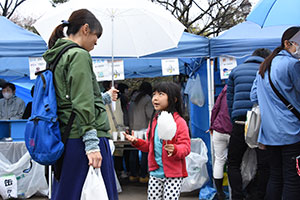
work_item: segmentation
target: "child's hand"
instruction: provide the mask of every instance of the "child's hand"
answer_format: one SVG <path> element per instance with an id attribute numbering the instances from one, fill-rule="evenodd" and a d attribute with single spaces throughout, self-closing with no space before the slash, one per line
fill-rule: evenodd
<path id="1" fill-rule="evenodd" d="M 172 155 L 174 151 L 174 145 L 172 144 L 166 144 L 164 147 L 165 149 L 168 153 L 168 157 L 172 156 Z"/>
<path id="2" fill-rule="evenodd" d="M 129 142 L 133 143 L 137 142 L 137 138 L 134 136 L 134 132 L 132 131 L 131 130 L 132 135 L 130 135 L 124 132 L 123 135 L 125 136 L 126 140 L 131 141 Z"/>

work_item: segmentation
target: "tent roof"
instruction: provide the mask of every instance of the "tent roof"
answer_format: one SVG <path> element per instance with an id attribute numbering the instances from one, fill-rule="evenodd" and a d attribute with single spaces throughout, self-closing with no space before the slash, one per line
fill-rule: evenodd
<path id="1" fill-rule="evenodd" d="M 177 48 L 174 48 L 160 52 L 149 55 L 142 57 L 143 58 L 169 58 L 176 57 L 180 58 L 187 57 L 191 58 L 202 57 L 208 57 L 209 55 L 209 39 L 204 37 L 185 32 L 184 32 L 180 40 Z"/>
<path id="2" fill-rule="evenodd" d="M 0 24 L 1 28 L 0 35 L 0 57 L 7 57 L 40 56 L 46 51 L 47 47 L 47 46 L 44 40 L 39 36 L 31 32 L 26 30 L 15 24 L 5 17 L 1 16 L 0 17 Z"/>
<path id="3" fill-rule="evenodd" d="M 254 23 L 249 21 L 244 22 L 239 24 L 233 27 L 219 36 L 210 40 L 210 53 L 211 57 L 224 56 L 243 57 L 251 55 L 255 49 L 260 48 L 268 48 L 272 50 L 279 46 L 281 42 L 281 38 L 284 31 L 292 25 L 280 26 L 274 26 L 262 28 L 258 25 Z"/>

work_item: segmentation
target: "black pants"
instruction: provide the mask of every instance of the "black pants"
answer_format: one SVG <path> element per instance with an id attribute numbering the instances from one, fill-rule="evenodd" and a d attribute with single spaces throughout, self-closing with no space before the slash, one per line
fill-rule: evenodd
<path id="1" fill-rule="evenodd" d="M 265 200 L 296 200 L 300 199 L 300 176 L 298 176 L 296 168 L 296 162 L 295 158 L 300 155 L 300 142 L 294 144 L 281 146 L 267 146 L 267 149 L 270 154 L 270 178 L 268 183 L 266 196 Z"/>
<path id="2" fill-rule="evenodd" d="M 240 168 L 242 161 L 243 156 L 245 152 L 248 147 L 246 143 L 245 144 L 244 131 L 244 125 L 240 125 L 234 123 L 233 126 L 229 143 L 228 150 L 228 176 L 232 194 L 232 200 L 242 200 L 244 197 L 243 193 L 242 180 L 241 172 Z M 242 119 L 236 119 L 244 121 L 245 119 L 240 118 Z"/>
<path id="3" fill-rule="evenodd" d="M 270 156 L 268 151 L 266 150 L 261 150 L 257 148 L 256 147 L 257 163 L 257 169 L 255 177 L 248 185 L 246 188 L 246 200 L 264 200 L 265 198 L 266 190 L 269 178 L 270 171 L 269 162 L 269 158 Z"/>

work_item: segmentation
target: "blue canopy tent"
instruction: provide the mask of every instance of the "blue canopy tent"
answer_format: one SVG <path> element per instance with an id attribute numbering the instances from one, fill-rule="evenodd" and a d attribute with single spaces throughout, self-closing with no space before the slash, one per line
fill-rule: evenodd
<path id="1" fill-rule="evenodd" d="M 40 56 L 44 53 L 47 48 L 47 46 L 43 39 L 39 36 L 20 27 L 1 15 L 0 17 L 0 24 L 1 28 L 0 37 L 0 78 L 4 78 L 7 82 L 8 81 L 12 82 L 16 84 L 16 95 L 23 99 L 26 103 L 31 99 L 30 94 L 31 84 L 26 84 L 30 81 L 28 77 L 29 71 L 29 67 L 28 57 Z"/>
<path id="2" fill-rule="evenodd" d="M 210 40 L 210 56 L 214 58 L 220 56 L 228 56 L 240 58 L 248 56 L 252 54 L 255 49 L 259 48 L 263 48 L 274 49 L 280 45 L 281 37 L 284 31 L 292 25 L 280 26 L 273 26 L 262 28 L 255 23 L 248 21 L 244 22 L 239 24 L 226 31 L 221 35 L 217 37 Z"/>

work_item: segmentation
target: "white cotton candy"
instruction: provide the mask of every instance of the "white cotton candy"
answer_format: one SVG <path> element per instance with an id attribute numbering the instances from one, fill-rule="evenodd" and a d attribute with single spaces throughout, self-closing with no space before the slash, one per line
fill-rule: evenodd
<path id="1" fill-rule="evenodd" d="M 163 140 L 171 140 L 175 135 L 177 129 L 176 124 L 175 122 L 172 114 L 165 111 L 162 111 L 158 118 L 157 125 L 158 137 Z"/>

